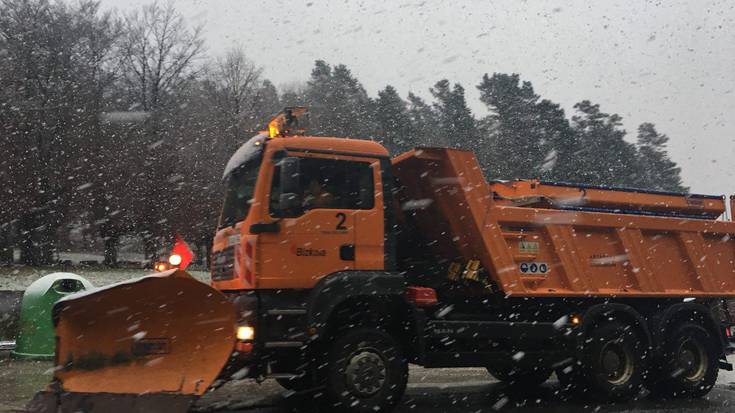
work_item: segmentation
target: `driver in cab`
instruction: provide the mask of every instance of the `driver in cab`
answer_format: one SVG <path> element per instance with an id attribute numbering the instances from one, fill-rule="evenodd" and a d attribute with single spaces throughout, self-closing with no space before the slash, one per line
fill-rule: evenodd
<path id="1" fill-rule="evenodd" d="M 326 180 L 322 180 L 314 176 L 310 181 L 304 192 L 303 201 L 303 206 L 305 209 L 326 208 L 333 208 L 335 205 L 335 196 L 327 189 Z"/>

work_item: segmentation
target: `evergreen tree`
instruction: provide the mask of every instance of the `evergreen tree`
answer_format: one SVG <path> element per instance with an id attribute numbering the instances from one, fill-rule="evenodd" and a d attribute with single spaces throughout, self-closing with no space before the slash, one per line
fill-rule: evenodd
<path id="1" fill-rule="evenodd" d="M 311 113 L 311 121 L 314 132 L 331 136 L 346 136 L 358 138 L 368 138 L 374 136 L 375 130 L 372 102 L 361 84 L 344 65 L 338 65 L 332 68 L 324 61 L 319 60 L 312 71 L 311 78 L 307 85 L 306 97 Z"/>
<path id="2" fill-rule="evenodd" d="M 332 68 L 324 60 L 317 60 L 312 70 L 310 79 L 307 84 L 304 94 L 305 102 L 309 107 L 312 132 L 317 134 L 334 135 L 333 129 L 336 125 L 332 120 L 332 113 L 336 109 L 333 94 Z"/>
<path id="3" fill-rule="evenodd" d="M 307 106 L 306 96 L 306 92 L 309 86 L 305 83 L 293 83 L 281 88 L 280 92 L 281 92 L 279 99 L 280 104 L 284 107 L 291 106 Z M 312 111 L 311 107 L 309 111 Z"/>
<path id="4" fill-rule="evenodd" d="M 408 97 L 408 114 L 410 127 L 409 136 L 409 141 L 414 143 L 414 146 L 442 146 L 438 133 L 438 117 L 433 108 L 424 101 L 421 97 L 409 92 Z"/>
<path id="5" fill-rule="evenodd" d="M 484 156 L 489 160 L 488 171 L 490 175 L 505 178 L 529 178 L 542 177 L 548 179 L 570 179 L 568 168 L 569 153 L 573 151 L 574 143 L 569 124 L 564 115 L 564 111 L 556 104 L 547 100 L 540 100 L 529 81 L 521 82 L 518 74 L 509 74 L 495 73 L 491 76 L 485 74 L 481 82 L 477 87 L 481 94 L 480 99 L 487 106 L 491 113 L 483 122 L 487 125 L 492 125 L 493 134 L 487 137 L 488 143 L 485 147 Z"/>
<path id="6" fill-rule="evenodd" d="M 640 174 L 637 168 L 637 155 L 635 146 L 625 141 L 626 131 L 620 128 L 622 119 L 619 115 L 601 112 L 598 105 L 586 100 L 575 104 L 577 114 L 572 118 L 574 130 L 580 145 L 577 155 L 580 161 L 576 172 L 577 182 L 599 185 L 636 187 L 640 181 Z"/>
<path id="7" fill-rule="evenodd" d="M 283 110 L 284 106 L 280 100 L 278 95 L 278 91 L 271 81 L 265 79 L 258 91 L 255 97 L 255 102 L 254 104 L 256 113 L 256 119 L 260 119 L 256 123 L 262 124 L 267 121 L 273 116 L 282 110 Z"/>
<path id="8" fill-rule="evenodd" d="M 411 139 L 410 133 L 411 129 L 409 113 L 406 102 L 401 98 L 394 87 L 388 85 L 382 90 L 378 92 L 378 98 L 375 103 L 376 105 L 375 113 L 377 128 L 377 133 L 382 142 L 381 143 L 388 148 L 391 153 L 397 154 L 408 150 L 415 146 Z"/>
<path id="9" fill-rule="evenodd" d="M 640 180 L 641 186 L 647 189 L 681 192 L 686 192 L 689 188 L 683 187 L 680 175 L 681 169 L 674 162 L 670 160 L 666 151 L 666 145 L 668 138 L 666 135 L 658 133 L 653 123 L 644 123 L 639 126 L 638 131 L 637 143 L 639 155 L 638 160 L 638 169 L 640 172 Z"/>
<path id="10" fill-rule="evenodd" d="M 538 135 L 541 136 L 539 148 L 544 152 L 544 157 L 537 171 L 538 177 L 548 180 L 567 182 L 577 182 L 578 160 L 577 153 L 580 147 L 577 137 L 570 125 L 569 121 L 566 117 L 564 111 L 558 104 L 545 99 L 537 103 L 535 109 L 537 116 L 536 122 Z"/>
<path id="11" fill-rule="evenodd" d="M 476 122 L 471 111 L 467 105 L 464 93 L 464 88 L 459 84 L 455 84 L 452 88 L 448 80 L 444 79 L 437 82 L 430 91 L 435 100 L 433 107 L 438 119 L 438 134 L 445 146 L 475 151 L 477 148 L 477 140 L 478 136 Z"/>

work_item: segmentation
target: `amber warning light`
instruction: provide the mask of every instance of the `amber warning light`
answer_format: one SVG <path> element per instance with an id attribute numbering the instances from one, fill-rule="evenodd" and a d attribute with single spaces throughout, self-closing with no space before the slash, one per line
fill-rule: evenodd
<path id="1" fill-rule="evenodd" d="M 284 110 L 272 118 L 268 125 L 268 135 L 270 138 L 279 137 L 283 137 L 291 135 L 303 135 L 308 127 L 308 121 L 309 117 L 308 108 L 304 107 L 286 107 Z"/>

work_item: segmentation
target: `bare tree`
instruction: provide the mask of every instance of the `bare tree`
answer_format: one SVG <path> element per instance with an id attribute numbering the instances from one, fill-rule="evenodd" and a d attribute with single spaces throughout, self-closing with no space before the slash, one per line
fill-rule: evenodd
<path id="1" fill-rule="evenodd" d="M 9 205 L 0 205 L 1 210 L 10 210 L 15 219 L 7 228 L 17 227 L 24 262 L 30 264 L 45 264 L 51 261 L 54 249 L 56 231 L 64 221 L 75 192 L 85 178 L 80 172 L 88 160 L 84 155 L 89 148 L 97 127 L 97 114 L 104 87 L 109 81 L 106 65 L 116 37 L 113 17 L 99 12 L 99 4 L 93 1 L 82 1 L 73 5 L 37 0 L 3 0 L 0 4 L 0 48 L 4 55 L 0 62 L 3 103 L 0 113 L 2 151 L 10 162 L 2 165 L 3 186 L 11 192 L 2 196 Z"/>
<path id="2" fill-rule="evenodd" d="M 228 111 L 231 115 L 239 116 L 245 112 L 251 110 L 258 90 L 262 83 L 261 76 L 263 69 L 248 59 L 241 48 L 232 48 L 223 56 L 216 59 L 212 68 L 208 70 L 207 82 L 205 84 L 210 99 L 219 107 Z"/>
<path id="3" fill-rule="evenodd" d="M 120 61 L 124 80 L 132 96 L 133 102 L 139 105 L 142 110 L 149 111 L 158 109 L 167 97 L 173 97 L 184 87 L 185 83 L 195 78 L 197 74 L 196 60 L 202 56 L 204 49 L 204 42 L 202 38 L 202 26 L 188 28 L 181 14 L 176 11 L 171 2 L 162 7 L 157 1 L 150 5 L 144 6 L 141 12 L 134 12 L 125 17 L 124 22 L 125 35 L 122 40 Z"/>
<path id="4" fill-rule="evenodd" d="M 182 189 L 176 193 L 178 203 L 188 207 L 176 209 L 169 216 L 172 227 L 203 251 L 209 248 L 211 243 L 212 229 L 215 225 L 221 203 L 222 189 L 219 184 L 224 164 L 235 149 L 246 139 L 252 135 L 262 109 L 267 107 L 269 111 L 278 95 L 274 87 L 266 80 L 262 79 L 262 68 L 249 59 L 241 48 L 233 48 L 204 67 L 201 80 L 193 84 L 186 102 L 185 116 L 178 120 L 182 126 L 182 145 L 179 152 L 181 163 L 187 165 L 187 172 L 180 182 Z"/>
<path id="5" fill-rule="evenodd" d="M 130 177 L 124 189 L 128 206 L 131 211 L 134 230 L 143 236 L 146 256 L 154 259 L 161 240 L 169 236 L 172 231 L 170 217 L 172 211 L 182 206 L 177 204 L 177 193 L 183 189 L 179 181 L 180 150 L 186 144 L 181 141 L 186 134 L 182 126 L 181 112 L 190 98 L 189 89 L 194 86 L 201 69 L 197 61 L 203 56 L 204 46 L 201 27 L 189 27 L 180 13 L 169 3 L 164 6 L 156 2 L 124 17 L 124 33 L 119 51 L 121 75 L 120 89 L 127 98 L 128 110 L 143 111 L 145 115 L 141 123 L 129 125 L 126 130 L 125 161 Z"/>

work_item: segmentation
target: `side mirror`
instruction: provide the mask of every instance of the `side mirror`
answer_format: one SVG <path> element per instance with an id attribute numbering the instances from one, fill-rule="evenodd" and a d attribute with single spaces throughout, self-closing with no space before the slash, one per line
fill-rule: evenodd
<path id="1" fill-rule="evenodd" d="M 280 181 L 281 191 L 279 199 L 279 210 L 284 214 L 289 215 L 301 209 L 302 203 L 300 185 L 300 160 L 296 157 L 286 157 L 281 160 L 280 165 Z"/>
<path id="2" fill-rule="evenodd" d="M 280 178 L 281 192 L 282 194 L 293 193 L 299 193 L 300 177 L 300 159 L 296 157 L 286 157 L 281 160 L 280 165 Z"/>

